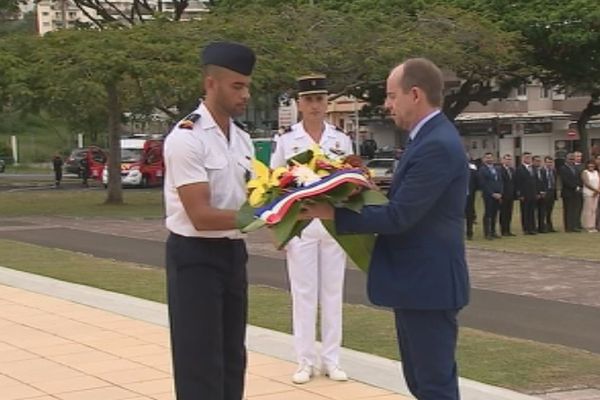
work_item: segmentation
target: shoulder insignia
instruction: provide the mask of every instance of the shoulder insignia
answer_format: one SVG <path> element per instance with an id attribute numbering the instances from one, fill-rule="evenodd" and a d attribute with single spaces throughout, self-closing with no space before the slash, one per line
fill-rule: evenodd
<path id="1" fill-rule="evenodd" d="M 282 135 L 286 134 L 293 131 L 292 126 L 290 125 L 285 128 L 281 134 Z"/>
<path id="2" fill-rule="evenodd" d="M 178 125 L 178 128 L 191 130 L 196 122 L 201 118 L 200 114 L 194 113 L 187 115 Z"/>

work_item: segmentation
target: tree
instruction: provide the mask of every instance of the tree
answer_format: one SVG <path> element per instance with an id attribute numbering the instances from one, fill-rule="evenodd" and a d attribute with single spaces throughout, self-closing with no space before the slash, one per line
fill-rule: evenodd
<path id="1" fill-rule="evenodd" d="M 19 6 L 22 2 L 19 0 L 0 0 L 0 21 L 13 20 L 20 11 Z"/>
<path id="2" fill-rule="evenodd" d="M 576 92 L 590 93 L 590 100 L 578 116 L 577 123 L 581 139 L 583 154 L 590 155 L 586 125 L 591 117 L 600 113 L 600 6 L 598 2 L 583 0 L 568 0 L 559 2 L 520 0 L 491 2 L 483 0 L 456 0 L 453 2 L 465 8 L 476 9 L 500 23 L 505 30 L 519 32 L 524 38 L 531 51 L 525 53 L 525 61 L 537 67 L 533 72 L 533 76 L 542 80 L 546 85 L 555 86 L 569 94 Z"/>

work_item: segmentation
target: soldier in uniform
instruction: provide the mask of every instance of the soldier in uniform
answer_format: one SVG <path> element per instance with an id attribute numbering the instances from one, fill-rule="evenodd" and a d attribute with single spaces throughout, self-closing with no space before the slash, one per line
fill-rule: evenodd
<path id="1" fill-rule="evenodd" d="M 255 62 L 255 54 L 244 45 L 227 42 L 216 42 L 205 47 L 202 53 L 203 80 L 206 96 L 196 111 L 180 122 L 167 137 L 164 150 L 166 171 L 165 184 L 166 226 L 170 232 L 166 247 L 168 301 L 175 386 L 177 400 L 242 400 L 246 362 L 245 336 L 247 317 L 247 254 L 245 245 L 236 223 L 236 212 L 246 200 L 246 184 L 254 155 L 253 145 L 248 134 L 235 124 L 232 118 L 243 114 L 249 99 L 250 76 Z"/>
<path id="2" fill-rule="evenodd" d="M 307 383 L 315 373 L 317 362 L 315 343 L 316 322 L 318 302 L 321 309 L 321 330 L 322 346 L 320 358 L 324 374 L 333 380 L 342 381 L 347 380 L 347 374 L 339 367 L 339 356 L 342 338 L 342 299 L 346 260 L 344 251 L 325 229 L 320 220 L 314 220 L 305 228 L 300 237 L 292 239 L 287 246 L 287 263 L 293 302 L 293 328 L 295 348 L 299 369 L 293 374 L 292 381 L 297 384 Z M 277 138 L 276 148 L 271 159 L 271 168 L 283 166 L 292 156 L 305 151 L 318 144 L 324 153 L 333 158 L 342 158 L 352 153 L 352 143 L 348 136 L 333 125 L 325 122 L 328 101 L 327 96 L 326 79 L 324 75 L 314 75 L 298 78 L 298 107 L 302 114 L 302 121 L 293 125 Z"/>

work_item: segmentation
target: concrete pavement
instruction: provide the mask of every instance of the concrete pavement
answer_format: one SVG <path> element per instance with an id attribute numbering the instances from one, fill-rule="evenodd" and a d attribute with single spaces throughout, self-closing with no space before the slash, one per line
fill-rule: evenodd
<path id="1" fill-rule="evenodd" d="M 166 309 L 165 305 L 84 286 L 64 282 L 0 267 L 0 399 L 5 400 L 173 400 L 173 394 L 169 352 Z M 342 355 L 342 362 L 351 378 L 350 382 L 340 383 L 320 377 L 305 385 L 294 385 L 288 380 L 296 365 L 290 360 L 292 353 L 292 339 L 289 335 L 249 326 L 247 339 L 249 354 L 246 397 L 250 400 L 404 400 L 409 399 L 397 362 L 345 349 Z M 462 398 L 466 400 L 532 400 L 536 398 L 507 390 L 462 379 L 461 384 Z"/>

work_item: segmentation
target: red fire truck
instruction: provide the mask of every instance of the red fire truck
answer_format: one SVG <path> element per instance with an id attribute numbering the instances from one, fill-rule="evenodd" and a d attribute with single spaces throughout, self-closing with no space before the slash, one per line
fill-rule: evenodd
<path id="1" fill-rule="evenodd" d="M 145 187 L 162 184 L 164 175 L 163 150 L 163 141 L 158 139 L 128 138 L 126 139 L 121 139 L 121 181 L 124 186 L 132 186 Z M 108 184 L 108 168 L 105 167 L 102 174 L 102 182 L 106 188 Z"/>

